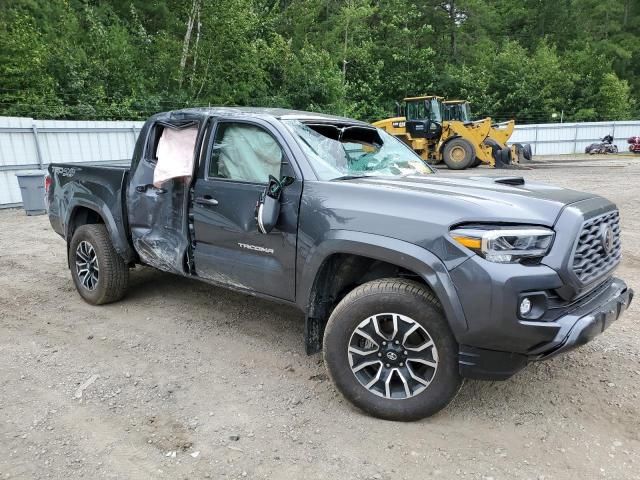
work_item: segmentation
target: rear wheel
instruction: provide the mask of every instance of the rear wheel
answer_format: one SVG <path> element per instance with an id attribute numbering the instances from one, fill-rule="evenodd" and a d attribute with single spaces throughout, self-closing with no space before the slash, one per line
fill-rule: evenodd
<path id="1" fill-rule="evenodd" d="M 343 395 L 357 407 L 374 416 L 390 420 L 409 421 L 431 416 L 446 406 L 458 392 L 461 384 L 457 363 L 458 347 L 436 299 L 424 285 L 403 279 L 383 279 L 366 283 L 353 290 L 336 307 L 327 324 L 324 339 L 324 357 L 330 376 Z"/>
<path id="2" fill-rule="evenodd" d="M 449 169 L 458 170 L 466 169 L 471 166 L 475 160 L 476 156 L 474 147 L 466 140 L 462 138 L 456 138 L 451 140 L 445 145 L 443 153 L 443 159 Z"/>
<path id="3" fill-rule="evenodd" d="M 95 305 L 105 304 L 119 300 L 124 294 L 128 285 L 129 273 L 128 267 L 123 258 L 115 251 L 105 226 L 101 224 L 82 225 L 75 231 L 69 247 L 69 264 L 75 286 L 82 298 L 89 303 Z"/>

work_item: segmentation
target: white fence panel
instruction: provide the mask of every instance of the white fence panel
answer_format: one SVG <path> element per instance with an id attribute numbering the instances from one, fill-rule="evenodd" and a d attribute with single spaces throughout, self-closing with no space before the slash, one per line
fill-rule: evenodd
<path id="1" fill-rule="evenodd" d="M 59 162 L 82 163 L 108 163 L 116 161 L 128 161 L 131 157 L 138 134 L 144 122 L 128 121 L 79 121 L 57 120 L 35 120 L 30 118 L 0 117 L 0 208 L 21 204 L 21 195 L 15 175 L 18 171 L 45 168 L 51 163 Z"/>
<path id="2" fill-rule="evenodd" d="M 583 153 L 585 148 L 592 143 L 596 143 L 605 136 L 610 134 L 614 137 L 614 141 L 620 152 L 628 151 L 627 137 L 640 135 L 640 121 L 620 121 L 618 122 L 595 122 L 573 123 L 561 123 L 526 125 L 517 125 L 509 143 L 531 143 L 534 155 L 551 155 Z"/>

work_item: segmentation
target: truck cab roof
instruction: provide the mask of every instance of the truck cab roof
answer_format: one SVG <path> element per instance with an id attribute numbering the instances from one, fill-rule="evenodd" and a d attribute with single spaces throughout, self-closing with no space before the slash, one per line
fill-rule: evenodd
<path id="1" fill-rule="evenodd" d="M 163 113 L 156 115 L 160 117 L 167 116 L 174 118 L 181 115 L 196 115 L 216 117 L 221 116 L 248 117 L 253 118 L 259 117 L 264 118 L 282 120 L 297 120 L 305 122 L 311 121 L 324 123 L 327 122 L 354 125 L 371 126 L 365 122 L 360 121 L 344 117 L 319 113 L 280 108 L 256 107 L 237 107 L 213 106 L 211 107 L 202 107 L 181 109 Z"/>

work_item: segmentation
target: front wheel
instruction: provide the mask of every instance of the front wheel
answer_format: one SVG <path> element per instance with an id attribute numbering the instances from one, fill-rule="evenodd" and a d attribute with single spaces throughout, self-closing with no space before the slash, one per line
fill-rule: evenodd
<path id="1" fill-rule="evenodd" d="M 327 324 L 324 337 L 324 357 L 330 376 L 343 395 L 357 407 L 374 416 L 388 420 L 409 421 L 431 416 L 446 406 L 455 396 L 461 386 L 461 378 L 458 372 L 458 346 L 449 328 L 438 301 L 423 284 L 403 279 L 383 279 L 366 283 L 353 290 L 341 301 L 332 313 Z"/>
<path id="2" fill-rule="evenodd" d="M 103 224 L 81 225 L 75 232 L 69 246 L 69 265 L 74 283 L 78 292 L 84 300 L 93 305 L 99 305 L 113 302 L 122 298 L 128 286 L 129 272 L 128 267 L 123 258 L 115 251 L 106 228 Z"/>

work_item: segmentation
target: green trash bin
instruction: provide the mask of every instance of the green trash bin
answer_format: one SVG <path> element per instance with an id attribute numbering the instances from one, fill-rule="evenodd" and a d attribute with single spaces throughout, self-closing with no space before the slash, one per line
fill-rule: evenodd
<path id="1" fill-rule="evenodd" d="M 44 182 L 46 171 L 40 170 L 35 170 L 31 171 L 25 171 L 16 173 L 16 175 L 21 193 L 23 206 L 27 215 L 41 215 L 46 213 L 45 194 L 45 186 Z"/>

